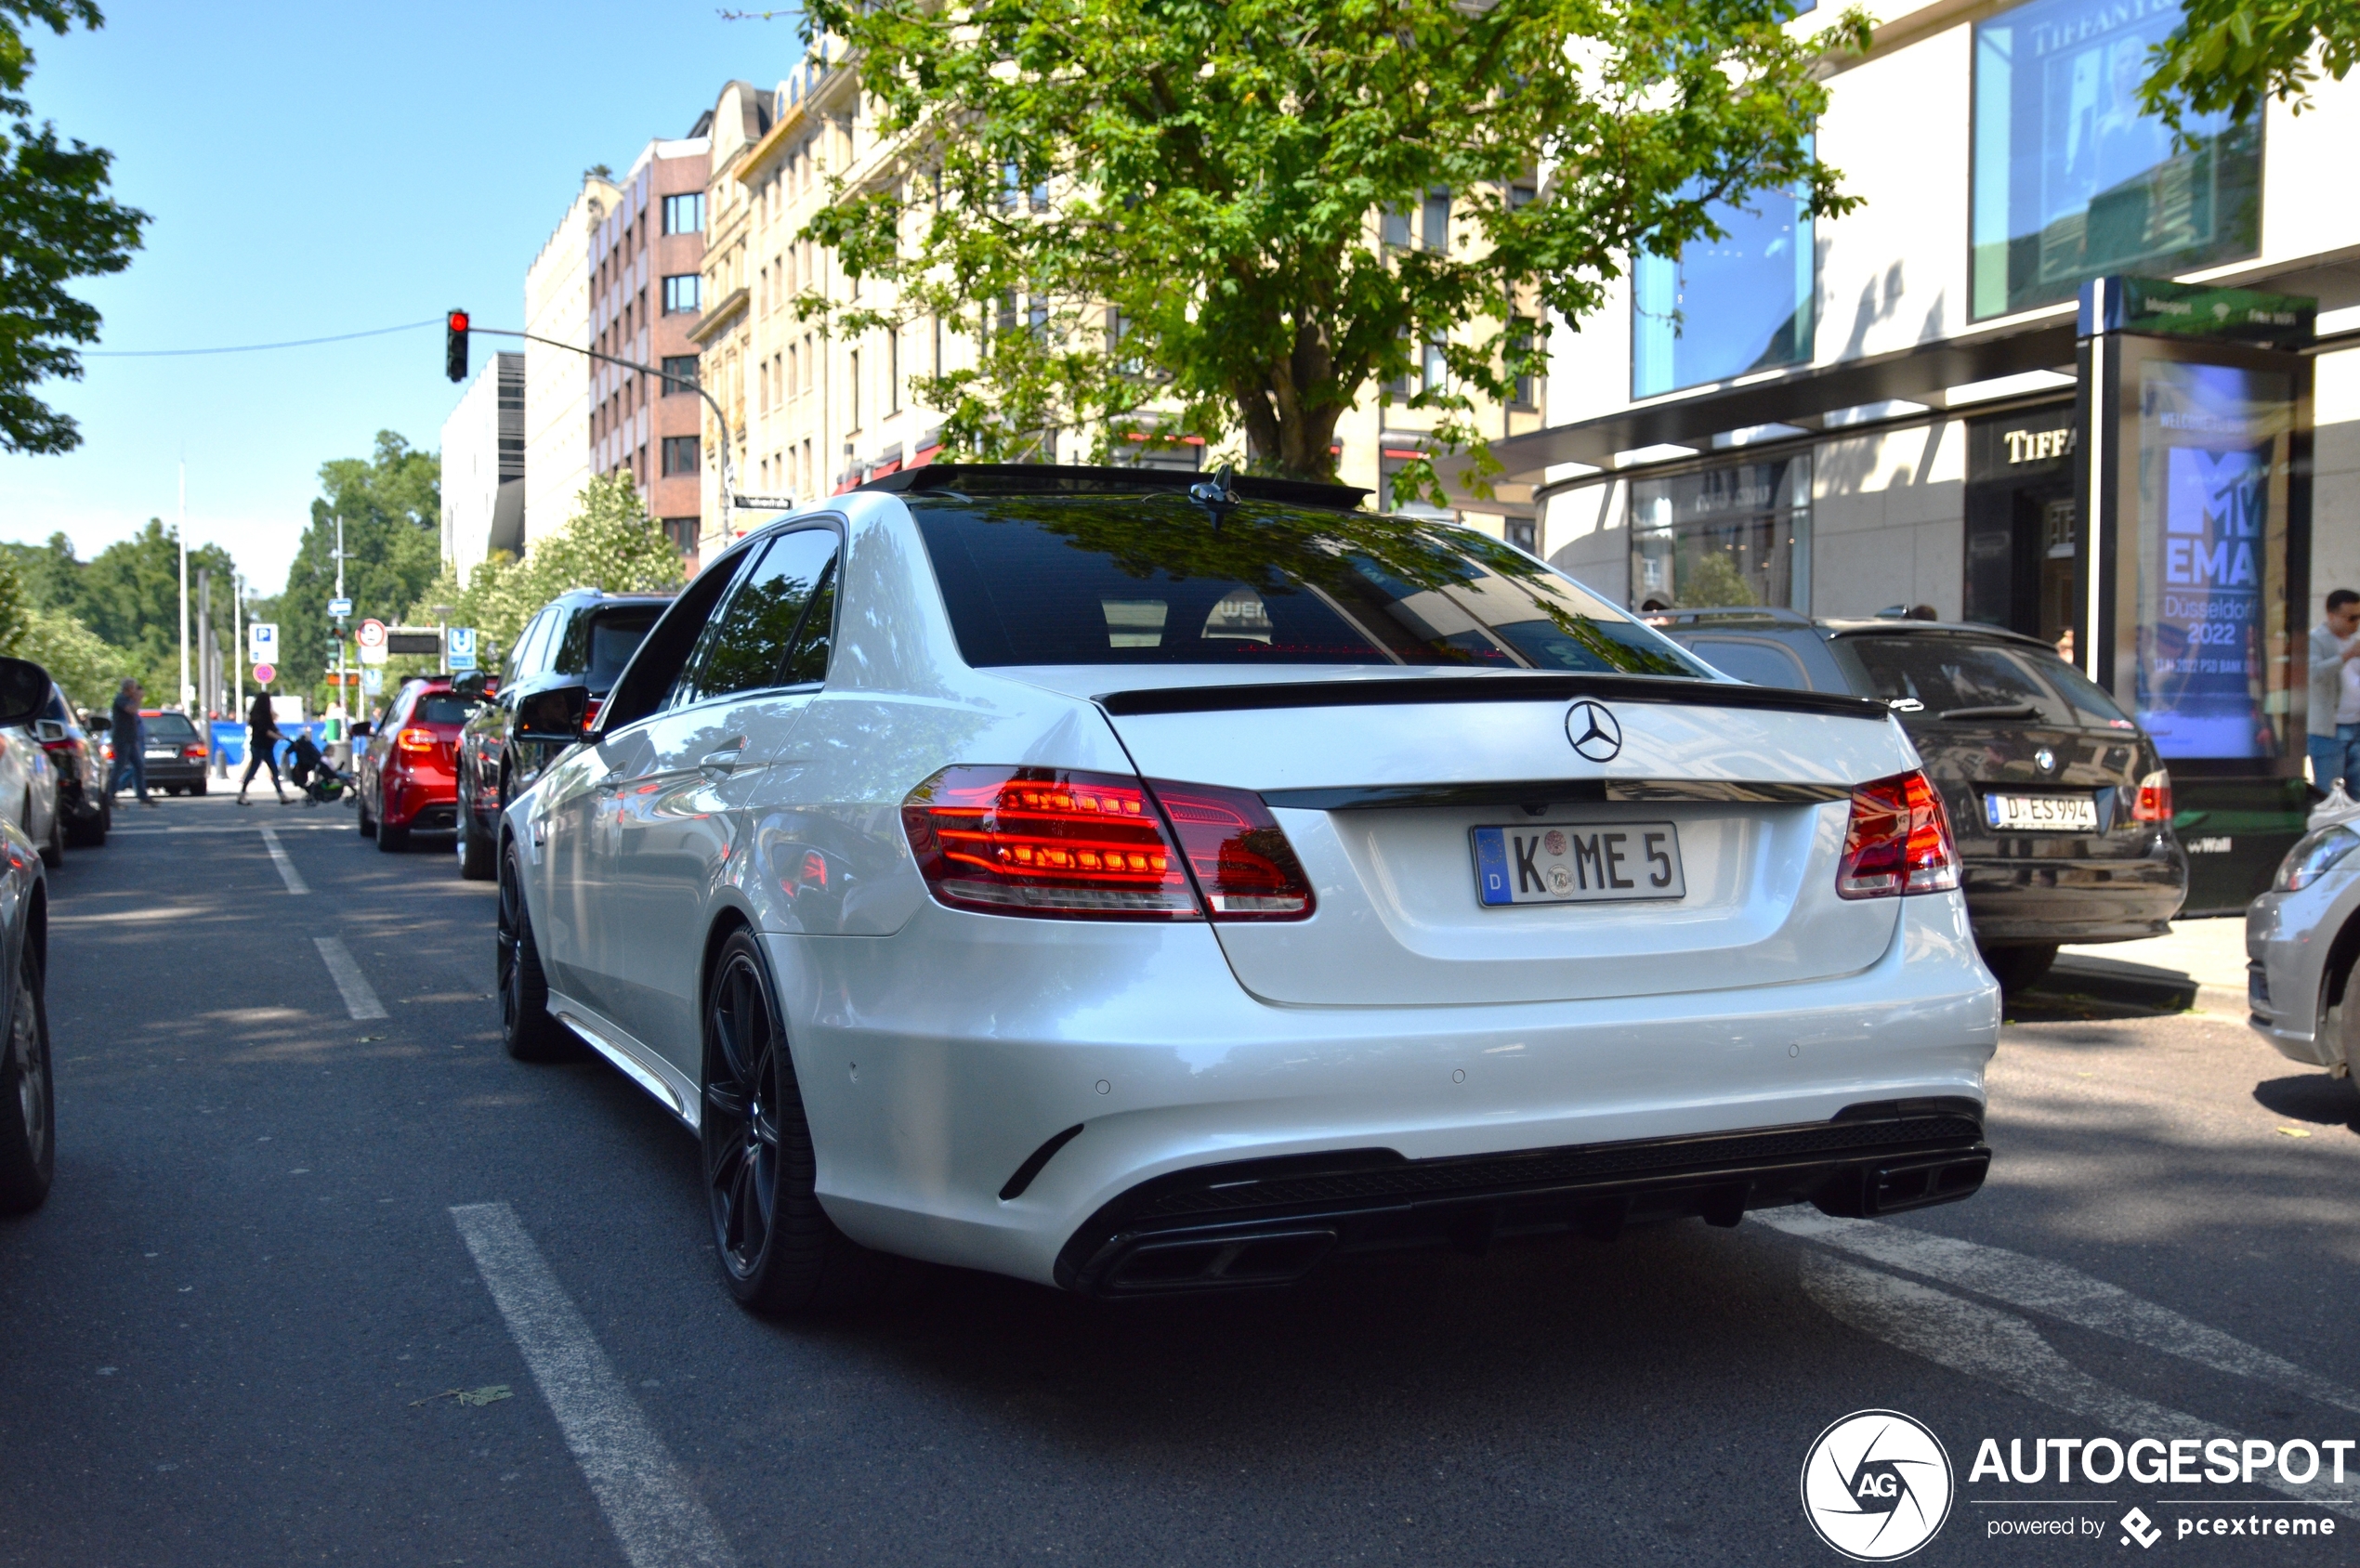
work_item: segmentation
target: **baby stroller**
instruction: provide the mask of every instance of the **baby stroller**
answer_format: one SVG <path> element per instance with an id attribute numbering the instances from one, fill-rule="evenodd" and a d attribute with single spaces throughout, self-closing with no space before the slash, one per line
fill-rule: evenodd
<path id="1" fill-rule="evenodd" d="M 329 764 L 308 731 L 299 731 L 290 744 L 289 777 L 310 804 L 332 803 L 341 798 L 348 799 L 354 780 L 350 774 L 339 771 Z"/>

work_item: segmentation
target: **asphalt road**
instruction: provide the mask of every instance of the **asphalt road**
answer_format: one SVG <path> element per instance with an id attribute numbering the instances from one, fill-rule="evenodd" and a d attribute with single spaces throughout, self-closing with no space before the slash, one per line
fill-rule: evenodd
<path id="1" fill-rule="evenodd" d="M 740 1312 L 714 1280 L 693 1141 L 606 1066 L 524 1067 L 500 1052 L 491 986 L 492 890 L 459 881 L 447 846 L 381 855 L 340 808 L 235 807 L 216 797 L 120 814 L 116 838 L 55 872 L 50 997 L 60 1136 L 57 1188 L 42 1212 L 0 1226 L 0 1562 L 37 1564 L 495 1563 L 1813 1563 L 1840 1561 L 1807 1523 L 1798 1477 L 1822 1429 L 1863 1408 L 1907 1412 L 1940 1438 L 1957 1500 L 1919 1563 L 2108 1560 L 2327 1563 L 2360 1560 L 2360 1449 L 2340 1485 L 2174 1483 L 1970 1478 L 1981 1443 L 2112 1437 L 2360 1440 L 2360 1093 L 2279 1060 L 2231 1015 L 2159 1016 L 2116 998 L 2035 997 L 2009 1029 L 1992 1077 L 1993 1179 L 1979 1198 L 1881 1225 L 1685 1223 L 1593 1244 L 1343 1262 L 1291 1294 L 1110 1309 L 1000 1279 L 937 1271 L 859 1321 L 768 1323 Z M 2252 1535 L 2280 1519 L 2334 1522 L 2335 1536 Z M 2118 1522 L 2134 1506 L 2162 1533 L 2143 1548 Z M 2244 1535 L 2179 1534 L 2234 1511 Z M 2013 1534 L 2038 1520 L 2068 1521 L 2073 1536 Z"/>

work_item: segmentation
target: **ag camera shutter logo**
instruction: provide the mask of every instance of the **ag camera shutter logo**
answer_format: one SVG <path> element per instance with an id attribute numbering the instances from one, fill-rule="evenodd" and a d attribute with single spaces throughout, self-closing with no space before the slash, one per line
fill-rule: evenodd
<path id="1" fill-rule="evenodd" d="M 1841 1555 L 1857 1561 L 1882 1562 L 1908 1557 L 1933 1538 L 1947 1520 L 1955 1498 L 1955 1479 L 1947 1452 L 1929 1428 L 1898 1411 L 1872 1409 L 1853 1413 L 1829 1425 L 1811 1444 L 1803 1466 L 1801 1490 L 1806 1518 L 1823 1541 Z"/>

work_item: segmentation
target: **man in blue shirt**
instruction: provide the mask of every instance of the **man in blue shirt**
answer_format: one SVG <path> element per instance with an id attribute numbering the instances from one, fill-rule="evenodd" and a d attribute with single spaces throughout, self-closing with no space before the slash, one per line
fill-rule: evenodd
<path id="1" fill-rule="evenodd" d="M 132 780 L 139 804 L 153 808 L 157 804 L 149 794 L 145 781 L 144 762 L 144 725 L 139 712 L 142 690 L 136 678 L 125 677 L 111 710 L 110 737 L 115 760 L 108 789 L 109 796 L 118 792 L 126 776 Z"/>

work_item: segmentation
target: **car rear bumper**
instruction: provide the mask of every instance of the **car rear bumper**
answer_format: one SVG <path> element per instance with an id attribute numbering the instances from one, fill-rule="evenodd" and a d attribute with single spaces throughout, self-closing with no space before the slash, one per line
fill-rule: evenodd
<path id="1" fill-rule="evenodd" d="M 1976 957 L 1961 902 L 1948 895 L 1908 899 L 1894 942 L 1867 970 L 1835 979 L 1659 996 L 1477 1006 L 1283 1008 L 1255 1001 L 1236 984 L 1208 927 L 1017 920 L 926 908 L 893 938 L 770 936 L 829 1215 L 854 1238 L 889 1251 L 1080 1288 L 1128 1292 L 1142 1267 L 1192 1274 L 1176 1289 L 1255 1282 L 1238 1271 L 1290 1269 L 1329 1250 L 1557 1229 L 1599 1232 L 1624 1222 L 1694 1213 L 1731 1222 L 1747 1209 L 1810 1200 L 1850 1213 L 1967 1195 L 1980 1181 L 1983 1069 L 1998 1041 L 1998 991 Z M 1945 1124 L 1858 1142 L 1876 1103 L 1943 1101 Z M 1310 1182 L 1249 1211 L 1204 1206 L 1270 1171 Z M 1131 1265 L 1130 1253 L 1169 1241 L 1196 1248 L 1196 1261 Z M 1200 1279 L 1211 1255 L 1236 1242 L 1241 1248 Z"/>
<path id="2" fill-rule="evenodd" d="M 456 829 L 456 780 L 450 775 L 419 774 L 406 771 L 400 775 L 387 777 L 383 792 L 383 823 L 396 830 L 445 831 Z"/>
<path id="3" fill-rule="evenodd" d="M 2165 934 L 2187 896 L 2187 859 L 2177 844 L 2164 839 L 2147 856 L 2078 859 L 1964 856 L 1964 890 L 1977 938 L 1982 941 L 2081 943 L 2135 939 Z"/>
<path id="4" fill-rule="evenodd" d="M 2351 917 L 2354 892 L 2348 879 L 2340 876 L 2296 893 L 2266 892 L 2252 901 L 2246 919 L 2249 1026 L 2285 1057 L 2306 1065 L 2334 1068 L 2344 1060 L 2342 1044 L 2327 1026 L 2326 1013 L 2335 1000 L 2327 995 L 2329 960 L 2340 931 Z"/>

